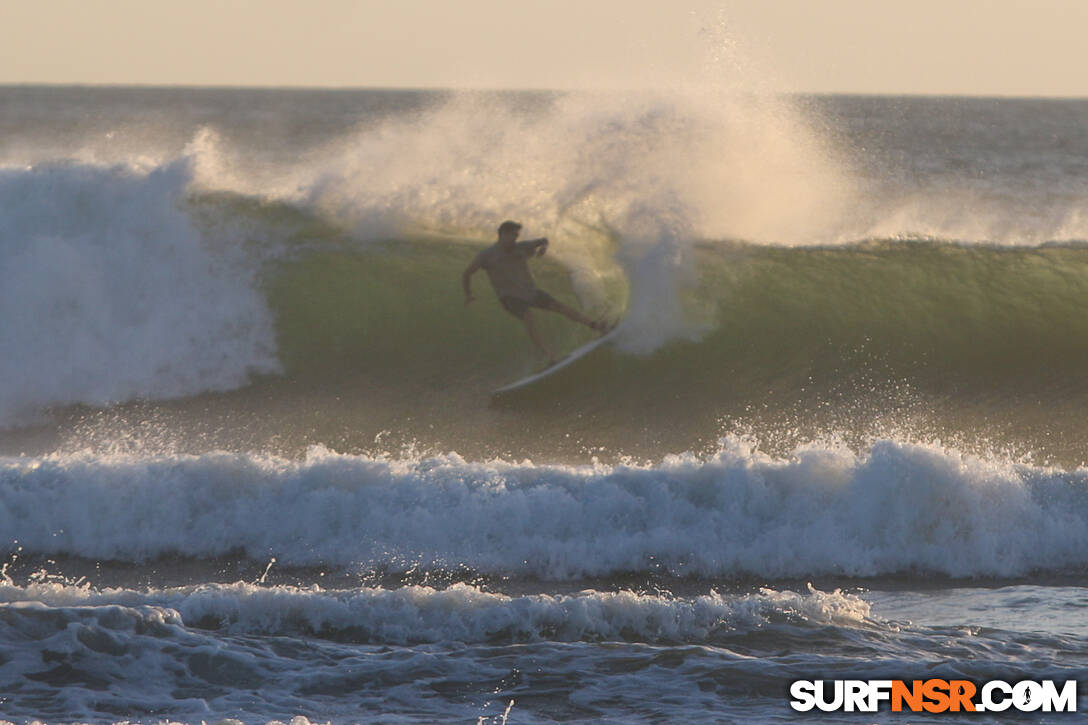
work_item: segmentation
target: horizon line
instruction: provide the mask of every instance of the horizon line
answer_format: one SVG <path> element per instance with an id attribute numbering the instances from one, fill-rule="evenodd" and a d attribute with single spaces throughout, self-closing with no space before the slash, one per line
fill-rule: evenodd
<path id="1" fill-rule="evenodd" d="M 472 87 L 349 85 L 284 85 L 262 84 L 246 85 L 226 83 L 218 84 L 171 83 L 55 82 L 14 82 L 0 81 L 0 88 L 63 88 L 133 90 L 164 90 L 168 89 L 197 90 L 349 92 L 383 91 L 388 92 L 471 93 L 540 93 L 544 94 L 595 93 L 667 93 L 669 88 L 606 88 L 492 87 L 486 86 Z M 960 98 L 1005 100 L 1088 100 L 1088 95 L 1001 93 L 984 92 L 972 93 L 906 91 L 785 90 L 766 93 L 755 91 L 743 91 L 737 92 L 752 95 L 767 95 L 829 97 L 885 98 Z"/>

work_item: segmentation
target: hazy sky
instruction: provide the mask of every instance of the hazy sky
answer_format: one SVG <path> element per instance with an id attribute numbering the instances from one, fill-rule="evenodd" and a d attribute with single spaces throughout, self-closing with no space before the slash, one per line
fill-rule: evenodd
<path id="1" fill-rule="evenodd" d="M 731 83 L 807 92 L 924 93 L 1088 96 L 1088 0 L 631 0 L 97 0 L 0 0 L 0 83 L 63 83 L 515 88 L 635 87 L 668 85 L 703 74 Z"/>

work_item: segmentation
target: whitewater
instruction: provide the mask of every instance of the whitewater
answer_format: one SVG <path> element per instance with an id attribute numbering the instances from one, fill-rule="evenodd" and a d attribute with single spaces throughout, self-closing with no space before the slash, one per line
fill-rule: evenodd
<path id="1" fill-rule="evenodd" d="M 1088 103 L 1078 100 L 788 96 L 702 87 L 664 93 L 368 91 L 19 87 L 0 88 L 0 641 L 0 720 L 14 722 L 788 722 L 798 718 L 786 696 L 793 679 L 1076 679 L 1088 708 L 1088 377 Z M 539 286 L 593 316 L 622 320 L 615 341 L 535 386 L 497 397 L 491 391 L 541 366 L 528 338 L 477 277 L 477 303 L 464 306 L 459 275 L 507 217 L 551 241 L 548 256 L 531 262 Z M 592 334 L 555 316 L 540 319 L 551 345 L 570 351 Z M 906 722 L 888 711 L 810 720 Z M 997 722 L 992 716 L 923 715 L 910 722 Z M 1037 712 L 1030 722 L 1072 721 Z"/>

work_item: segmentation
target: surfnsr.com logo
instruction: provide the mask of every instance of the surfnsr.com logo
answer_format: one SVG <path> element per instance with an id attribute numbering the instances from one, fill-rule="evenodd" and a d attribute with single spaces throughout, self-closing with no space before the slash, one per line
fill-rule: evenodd
<path id="1" fill-rule="evenodd" d="M 1077 705 L 1077 680 L 1069 680 L 1059 685 L 1052 680 L 1007 682 L 994 679 L 979 686 L 969 680 L 796 680 L 790 685 L 791 706 L 795 711 L 806 712 L 816 709 L 825 712 L 876 712 L 887 703 L 892 712 L 936 713 L 953 712 L 1075 712 Z"/>

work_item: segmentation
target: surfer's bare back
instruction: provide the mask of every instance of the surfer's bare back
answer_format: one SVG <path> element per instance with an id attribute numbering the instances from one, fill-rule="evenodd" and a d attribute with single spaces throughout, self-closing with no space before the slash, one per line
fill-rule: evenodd
<path id="1" fill-rule="evenodd" d="M 547 250 L 548 240 L 545 238 L 516 242 L 522 226 L 515 221 L 504 221 L 498 228 L 498 241 L 493 245 L 481 251 L 463 272 L 462 279 L 466 306 L 475 300 L 471 290 L 471 276 L 481 268 L 486 272 L 500 302 L 506 311 L 523 322 L 530 338 L 552 364 L 557 360 L 541 338 L 535 325 L 531 309 L 535 307 L 561 314 L 573 321 L 578 322 L 600 333 L 606 330 L 605 323 L 588 319 L 578 311 L 560 302 L 544 291 L 538 288 L 528 267 L 528 260 L 534 256 L 542 256 Z"/>

